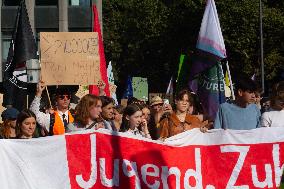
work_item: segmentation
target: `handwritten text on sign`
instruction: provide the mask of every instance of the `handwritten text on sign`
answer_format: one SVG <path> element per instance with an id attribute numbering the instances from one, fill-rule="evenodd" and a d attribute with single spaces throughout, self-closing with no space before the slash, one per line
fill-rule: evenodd
<path id="1" fill-rule="evenodd" d="M 99 55 L 98 46 L 98 36 L 96 32 L 41 32 L 40 35 L 41 65 L 41 72 L 42 80 L 46 82 L 46 84 L 51 85 L 86 85 L 97 84 L 101 80 L 100 69 Z"/>

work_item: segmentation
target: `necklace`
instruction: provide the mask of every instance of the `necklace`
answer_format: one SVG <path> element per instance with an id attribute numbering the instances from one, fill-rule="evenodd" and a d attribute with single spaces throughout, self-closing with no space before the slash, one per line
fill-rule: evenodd
<path id="1" fill-rule="evenodd" d="M 184 122 L 185 120 L 186 114 L 184 113 L 180 113 L 182 114 L 178 114 L 176 115 L 180 122 Z"/>

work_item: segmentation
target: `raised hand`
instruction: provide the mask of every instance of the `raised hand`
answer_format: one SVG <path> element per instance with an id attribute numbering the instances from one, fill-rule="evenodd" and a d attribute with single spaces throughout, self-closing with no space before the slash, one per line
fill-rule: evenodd
<path id="1" fill-rule="evenodd" d="M 99 81 L 98 85 L 97 86 L 99 90 L 99 96 L 105 96 L 105 92 L 104 92 L 106 85 L 103 81 Z"/>
<path id="2" fill-rule="evenodd" d="M 41 97 L 42 93 L 46 86 L 44 82 L 42 81 L 41 81 L 37 84 L 37 88 L 36 95 L 37 97 Z"/>
<path id="3" fill-rule="evenodd" d="M 145 134 L 148 133 L 149 133 L 147 124 L 147 120 L 146 119 L 142 119 L 141 124 L 140 122 L 141 128 L 141 129 Z"/>

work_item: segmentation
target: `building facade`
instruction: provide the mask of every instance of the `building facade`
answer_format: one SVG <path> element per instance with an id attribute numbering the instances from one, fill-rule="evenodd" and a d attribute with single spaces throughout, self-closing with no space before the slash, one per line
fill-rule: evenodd
<path id="1" fill-rule="evenodd" d="M 34 33 L 35 39 L 39 46 L 39 32 L 49 32 L 68 31 L 72 32 L 85 31 L 92 31 L 92 10 L 91 8 L 92 4 L 96 4 L 98 8 L 101 16 L 101 0 L 25 0 L 27 8 L 32 29 Z M 17 11 L 18 6 L 21 0 L 0 0 L 1 6 L 1 20 L 0 24 L 1 28 L 0 41 L 1 41 L 0 48 L 0 59 L 2 60 L 1 69 L 2 70 L 0 78 L 2 83 L 3 72 L 3 68 L 7 59 L 10 42 L 15 22 Z"/>

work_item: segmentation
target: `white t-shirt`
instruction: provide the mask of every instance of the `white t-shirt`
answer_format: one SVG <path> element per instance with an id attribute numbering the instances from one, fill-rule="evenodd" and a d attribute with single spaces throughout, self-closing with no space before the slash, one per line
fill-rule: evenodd
<path id="1" fill-rule="evenodd" d="M 272 110 L 274 111 L 265 112 L 262 114 L 261 121 L 261 126 L 264 127 L 284 127 L 284 110 L 278 111 Z"/>
<path id="2" fill-rule="evenodd" d="M 151 137 L 148 133 L 147 135 L 142 131 L 138 130 L 138 128 L 136 128 L 133 130 L 129 129 L 129 130 L 124 133 L 126 133 L 131 136 L 135 136 L 139 138 L 146 138 L 151 139 Z"/>

